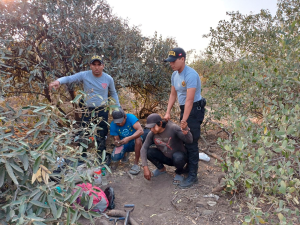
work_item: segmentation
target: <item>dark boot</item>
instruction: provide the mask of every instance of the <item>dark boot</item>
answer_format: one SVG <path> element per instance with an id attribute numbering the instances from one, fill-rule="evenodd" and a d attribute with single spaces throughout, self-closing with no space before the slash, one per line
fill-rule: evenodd
<path id="1" fill-rule="evenodd" d="M 189 165 L 189 172 L 188 177 L 181 182 L 179 186 L 181 187 L 179 188 L 186 188 L 190 187 L 194 184 L 198 183 L 197 173 L 198 171 L 198 159 L 194 160 L 192 160 L 192 161 Z"/>
<path id="2" fill-rule="evenodd" d="M 188 188 L 192 186 L 193 184 L 197 184 L 198 183 L 198 179 L 196 175 L 196 177 L 189 176 L 181 182 L 179 186 L 181 187 L 179 188 Z"/>

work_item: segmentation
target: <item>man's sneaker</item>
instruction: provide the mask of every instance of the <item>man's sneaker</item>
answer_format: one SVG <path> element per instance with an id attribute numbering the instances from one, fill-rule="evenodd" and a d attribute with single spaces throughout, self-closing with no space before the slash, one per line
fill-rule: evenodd
<path id="1" fill-rule="evenodd" d="M 179 187 L 185 189 L 183 188 L 188 188 L 192 186 L 194 184 L 198 183 L 198 178 L 196 177 L 192 177 L 188 176 L 187 178 L 182 181 L 179 185 Z"/>

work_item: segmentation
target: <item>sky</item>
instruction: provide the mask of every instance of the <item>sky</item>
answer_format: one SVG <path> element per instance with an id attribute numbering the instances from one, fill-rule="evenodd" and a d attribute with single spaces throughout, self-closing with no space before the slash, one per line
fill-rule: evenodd
<path id="1" fill-rule="evenodd" d="M 187 51 L 193 49 L 203 51 L 208 45 L 209 39 L 201 37 L 205 34 L 209 33 L 210 27 L 216 28 L 220 20 L 229 19 L 229 16 L 225 16 L 227 11 L 238 11 L 244 14 L 259 13 L 261 9 L 269 9 L 273 16 L 275 15 L 277 7 L 277 0 L 152 0 L 148 1 L 140 0 L 107 0 L 114 14 L 124 19 L 128 19 L 130 25 L 134 25 L 138 26 L 144 36 L 153 36 L 155 31 L 164 38 L 173 37 L 177 42 L 179 47 L 181 47 Z"/>

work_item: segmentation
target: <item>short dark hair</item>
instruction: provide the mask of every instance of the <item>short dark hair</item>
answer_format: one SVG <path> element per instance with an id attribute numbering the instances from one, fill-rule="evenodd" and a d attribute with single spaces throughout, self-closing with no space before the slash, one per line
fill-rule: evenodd
<path id="1" fill-rule="evenodd" d="M 165 128 L 168 122 L 167 120 L 163 119 L 155 124 L 158 124 L 156 125 L 163 127 L 161 128 Z"/>

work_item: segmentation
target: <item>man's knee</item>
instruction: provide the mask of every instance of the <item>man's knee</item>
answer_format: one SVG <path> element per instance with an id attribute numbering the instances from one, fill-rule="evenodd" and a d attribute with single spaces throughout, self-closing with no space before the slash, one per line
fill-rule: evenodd
<path id="1" fill-rule="evenodd" d="M 121 152 L 116 153 L 116 151 L 117 147 L 116 146 L 113 150 L 111 157 L 112 162 L 113 161 L 117 161 L 121 160 L 124 156 L 125 153 L 124 148 L 123 146 L 123 150 L 122 148 Z"/>
<path id="2" fill-rule="evenodd" d="M 155 148 L 148 148 L 147 153 L 147 159 L 152 158 L 153 158 L 156 154 L 157 149 Z"/>
<path id="3" fill-rule="evenodd" d="M 135 139 L 135 146 L 141 147 L 142 145 L 142 141 L 141 137 L 139 137 Z"/>
<path id="4" fill-rule="evenodd" d="M 185 153 L 181 152 L 175 152 L 172 157 L 174 166 L 177 168 L 183 168 L 187 161 L 187 155 Z"/>

